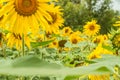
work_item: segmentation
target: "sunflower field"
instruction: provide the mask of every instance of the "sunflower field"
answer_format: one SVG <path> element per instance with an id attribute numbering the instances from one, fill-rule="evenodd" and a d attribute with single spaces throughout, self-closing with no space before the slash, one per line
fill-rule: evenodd
<path id="1" fill-rule="evenodd" d="M 111 8 L 107 7 L 111 0 L 103 0 L 103 5 L 99 8 L 95 6 L 99 0 L 0 0 L 0 80 L 120 80 L 120 15 L 118 11 L 114 12 Z"/>

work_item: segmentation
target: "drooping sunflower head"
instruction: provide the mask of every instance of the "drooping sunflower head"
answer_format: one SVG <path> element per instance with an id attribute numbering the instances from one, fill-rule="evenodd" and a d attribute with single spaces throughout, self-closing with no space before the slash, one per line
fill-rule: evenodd
<path id="1" fill-rule="evenodd" d="M 120 33 L 116 33 L 118 34 L 115 34 L 112 40 L 112 43 L 115 48 L 120 48 Z"/>
<path id="2" fill-rule="evenodd" d="M 100 29 L 100 25 L 96 24 L 96 20 L 92 20 L 91 22 L 86 22 L 88 23 L 84 26 L 84 30 L 83 30 L 85 34 L 89 36 L 93 36 L 98 33 Z"/>
<path id="3" fill-rule="evenodd" d="M 65 45 L 67 41 L 68 40 L 60 40 L 58 43 L 59 47 L 63 48 L 64 46 L 65 48 Z"/>

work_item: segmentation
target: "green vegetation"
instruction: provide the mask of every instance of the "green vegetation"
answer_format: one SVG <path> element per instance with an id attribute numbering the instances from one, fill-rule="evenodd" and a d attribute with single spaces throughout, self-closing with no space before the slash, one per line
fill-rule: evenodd
<path id="1" fill-rule="evenodd" d="M 73 28 L 74 30 L 79 29 L 81 30 L 85 24 L 87 22 L 92 20 L 90 19 L 96 19 L 99 25 L 100 24 L 101 26 L 101 31 L 99 31 L 103 34 L 108 33 L 113 25 L 113 23 L 115 23 L 116 18 L 119 14 L 119 12 L 112 9 L 111 2 L 112 4 L 111 0 L 103 0 L 102 2 L 99 0 L 73 0 L 75 1 L 71 0 L 61 0 L 59 1 L 59 5 L 61 5 L 62 6 L 64 10 L 63 9 L 65 22 L 64 24 L 65 26 L 69 26 Z"/>

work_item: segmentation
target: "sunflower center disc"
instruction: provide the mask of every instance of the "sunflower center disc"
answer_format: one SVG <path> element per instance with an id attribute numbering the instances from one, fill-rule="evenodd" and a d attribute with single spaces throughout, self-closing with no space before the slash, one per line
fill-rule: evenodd
<path id="1" fill-rule="evenodd" d="M 94 25 L 91 25 L 89 29 L 92 30 L 96 29 L 95 28 Z"/>
<path id="2" fill-rule="evenodd" d="M 15 3 L 15 9 L 18 14 L 25 16 L 29 16 L 35 13 L 37 9 L 37 0 L 16 0 Z"/>

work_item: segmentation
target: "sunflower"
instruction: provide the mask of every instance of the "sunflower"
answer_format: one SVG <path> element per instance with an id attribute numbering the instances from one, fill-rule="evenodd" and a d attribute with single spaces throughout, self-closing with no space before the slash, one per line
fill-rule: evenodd
<path id="1" fill-rule="evenodd" d="M 88 55 L 88 59 L 92 59 L 101 58 L 101 54 L 100 56 L 101 52 L 102 49 L 101 46 L 98 45 L 95 50 L 94 50 Z"/>
<path id="2" fill-rule="evenodd" d="M 80 37 L 78 36 L 72 36 L 74 37 L 70 37 L 70 42 L 73 44 L 78 44 L 76 43 L 80 42 Z"/>
<path id="3" fill-rule="evenodd" d="M 64 27 L 62 30 L 62 36 L 68 36 L 73 32 L 71 28 L 69 27 Z"/>
<path id="4" fill-rule="evenodd" d="M 88 55 L 88 59 L 90 59 L 101 58 L 101 55 L 104 54 L 113 54 L 113 52 L 106 49 L 102 47 L 102 43 L 99 43 L 97 47 Z"/>
<path id="5" fill-rule="evenodd" d="M 84 30 L 83 30 L 85 34 L 89 36 L 93 36 L 98 33 L 100 29 L 100 25 L 96 24 L 96 20 L 92 20 L 91 22 L 86 22 L 88 23 L 84 26 Z"/>
<path id="6" fill-rule="evenodd" d="M 44 41 L 44 37 L 45 38 L 44 34 L 41 34 L 37 35 L 37 39 L 36 37 L 37 42 L 41 42 Z"/>
<path id="7" fill-rule="evenodd" d="M 105 40 L 109 40 L 108 39 L 107 35 L 97 35 L 93 40 L 92 42 L 99 44 L 100 43 L 105 43 Z"/>
<path id="8" fill-rule="evenodd" d="M 0 17 L 0 23 L 3 19 L 4 15 Z M 1 1 L 0 2 L 0 9 L 1 9 L 3 5 Z"/>
<path id="9" fill-rule="evenodd" d="M 114 25 L 113 23 L 113 26 L 119 26 L 120 28 L 120 21 L 116 21 Z M 119 16 L 118 18 L 120 18 Z"/>
<path id="10" fill-rule="evenodd" d="M 89 75 L 89 79 L 92 80 L 110 80 L 110 75 L 108 74 L 104 74 L 106 75 Z"/>
<path id="11" fill-rule="evenodd" d="M 58 48 L 59 44 L 58 46 L 58 41 L 57 40 L 53 41 L 50 45 L 49 43 L 49 48 Z"/>
<path id="12" fill-rule="evenodd" d="M 59 11 L 61 10 L 59 6 L 58 6 L 54 8 L 53 11 L 48 12 L 51 16 L 52 17 L 52 21 L 48 21 L 49 27 L 50 25 L 49 29 L 46 29 L 46 31 L 49 31 L 47 32 L 58 34 L 59 30 L 59 27 L 63 26 L 64 19 L 62 17 L 62 13 Z"/>
<path id="13" fill-rule="evenodd" d="M 120 48 L 120 33 L 116 34 L 115 34 L 112 40 L 112 43 L 114 47 L 119 48 Z"/>
<path id="14" fill-rule="evenodd" d="M 120 26 L 120 21 L 116 21 L 116 23 L 112 26 Z"/>
<path id="15" fill-rule="evenodd" d="M 13 33 L 9 33 L 7 34 L 7 38 L 8 42 L 7 40 L 7 45 L 11 48 L 15 45 L 17 50 L 20 50 L 22 47 L 22 38 L 20 34 Z M 26 35 L 23 36 L 26 38 L 24 38 L 26 46 L 29 48 L 30 48 L 30 38 Z"/>
<path id="16" fill-rule="evenodd" d="M 73 32 L 70 36 L 70 42 L 73 44 L 77 44 L 79 42 L 83 40 L 79 35 L 80 35 L 79 32 Z M 77 33 L 78 33 L 78 34 L 77 35 Z"/>
<path id="17" fill-rule="evenodd" d="M 2 8 L 0 11 L 0 17 L 4 15 L 4 14 L 8 14 L 7 15 L 2 22 L 3 25 L 1 26 L 5 26 L 5 29 L 7 29 L 16 34 L 18 34 L 22 35 L 23 33 L 26 34 L 31 31 L 33 33 L 35 33 L 39 31 L 39 27 L 42 26 L 44 30 L 45 29 L 48 28 L 48 24 L 47 21 L 52 21 L 52 17 L 51 16 L 48 12 L 48 11 L 52 10 L 53 7 L 49 6 L 51 5 L 47 3 L 51 0 L 4 0 L 1 2 L 5 2 L 6 3 Z"/>

